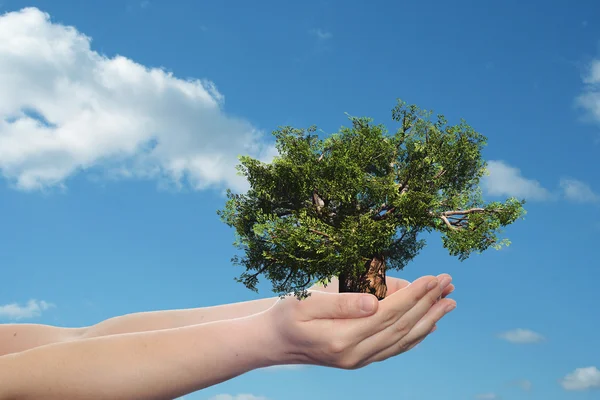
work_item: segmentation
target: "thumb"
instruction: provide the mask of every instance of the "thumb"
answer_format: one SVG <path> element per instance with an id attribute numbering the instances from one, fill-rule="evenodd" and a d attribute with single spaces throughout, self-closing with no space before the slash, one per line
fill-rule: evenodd
<path id="1" fill-rule="evenodd" d="M 366 317 L 372 315 L 377 311 L 379 303 L 376 297 L 372 294 L 360 293 L 336 293 L 312 292 L 308 300 L 305 304 L 307 313 L 313 319 L 346 319 Z"/>

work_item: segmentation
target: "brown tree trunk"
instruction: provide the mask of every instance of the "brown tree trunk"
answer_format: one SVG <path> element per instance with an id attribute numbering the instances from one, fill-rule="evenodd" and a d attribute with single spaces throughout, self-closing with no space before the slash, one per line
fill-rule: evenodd
<path id="1" fill-rule="evenodd" d="M 385 261 L 383 256 L 378 255 L 365 263 L 364 272 L 357 277 L 346 273 L 339 274 L 339 293 L 347 292 L 370 293 L 374 295 L 380 300 L 384 299 L 387 292 L 386 277 L 385 273 L 386 269 Z"/>

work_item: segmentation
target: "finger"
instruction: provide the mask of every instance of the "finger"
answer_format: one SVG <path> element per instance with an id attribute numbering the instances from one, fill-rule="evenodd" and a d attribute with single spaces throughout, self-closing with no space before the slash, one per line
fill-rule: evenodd
<path id="1" fill-rule="evenodd" d="M 387 276 L 386 278 L 387 292 L 386 297 L 391 295 L 399 290 L 403 289 L 412 283 L 403 279 Z M 338 278 L 334 276 L 326 286 L 323 283 L 319 282 L 312 286 L 309 290 L 325 292 L 332 293 L 338 293 L 339 287 L 339 283 Z M 454 290 L 454 286 L 450 285 L 444 292 L 442 296 L 443 298 L 449 294 Z M 442 274 L 437 276 L 439 280 L 443 275 L 449 275 L 447 274 Z"/>
<path id="2" fill-rule="evenodd" d="M 454 286 L 452 284 L 452 277 L 448 274 L 441 274 L 437 276 L 440 281 L 440 284 L 441 292 L 439 297 L 438 300 L 444 298 L 448 295 L 454 290 Z"/>
<path id="3" fill-rule="evenodd" d="M 369 363 L 381 361 L 405 352 L 411 350 L 437 329 L 437 322 L 448 313 L 453 310 L 456 304 L 453 300 L 444 300 L 436 304 L 424 318 L 402 339 L 394 343 L 387 348 L 373 355 L 368 361 Z"/>
<path id="4" fill-rule="evenodd" d="M 433 329 L 424 337 L 420 339 L 414 343 L 408 346 L 406 350 L 403 351 L 406 352 L 407 352 L 415 348 L 419 345 L 430 335 L 435 331 L 437 330 L 437 325 L 434 325 Z"/>
<path id="5" fill-rule="evenodd" d="M 411 331 L 402 339 L 408 342 L 419 340 L 419 338 L 423 337 L 430 333 L 430 332 L 440 319 L 453 310 L 456 306 L 456 302 L 451 299 L 444 299 L 431 308 L 425 316 L 417 322 Z"/>
<path id="6" fill-rule="evenodd" d="M 416 347 L 420 344 L 432 333 L 437 330 L 437 325 L 434 325 L 433 329 L 429 333 L 428 335 L 409 346 L 406 350 L 402 350 L 400 353 L 394 354 L 390 351 L 390 355 L 386 357 L 386 354 L 382 352 L 375 354 L 364 362 L 361 366 L 362 367 L 374 362 L 380 362 L 386 360 L 386 359 L 404 352 L 411 350 Z M 387 350 L 392 347 L 396 344 L 393 344 Z"/>
<path id="7" fill-rule="evenodd" d="M 428 335 L 423 338 L 422 338 L 413 344 L 409 346 L 405 352 L 409 351 L 415 348 L 421 344 L 428 336 L 430 334 L 436 329 L 434 328 Z"/>
<path id="8" fill-rule="evenodd" d="M 361 318 L 370 316 L 376 313 L 379 304 L 376 297 L 370 294 L 362 293 L 330 293 L 315 291 L 310 291 L 311 295 L 306 299 L 300 302 L 299 306 L 302 316 L 305 320 L 324 319 L 342 319 Z"/>
<path id="9" fill-rule="evenodd" d="M 431 291 L 435 293 L 434 296 L 439 296 L 439 288 L 437 279 L 432 276 L 427 276 L 418 279 L 407 287 L 380 301 L 377 312 L 369 318 L 358 320 L 354 325 L 351 333 L 355 341 L 369 354 L 376 351 L 372 349 L 387 347 L 389 343 L 382 341 L 381 336 L 386 336 L 385 331 L 407 312 L 411 309 L 424 297 Z M 413 327 L 407 327 L 406 333 Z"/>
<path id="10" fill-rule="evenodd" d="M 410 285 L 410 282 L 406 280 L 388 276 L 386 279 L 386 284 L 388 289 L 387 292 L 387 297 L 399 290 L 403 289 L 409 285 Z M 445 288 L 442 297 L 449 295 L 454 289 L 454 285 L 451 284 Z M 438 280 L 441 280 L 446 277 L 452 279 L 450 275 L 445 273 L 437 276 Z"/>
<path id="11" fill-rule="evenodd" d="M 442 294 L 441 286 L 448 285 L 449 277 L 443 277 L 438 287 L 431 290 L 413 307 L 409 310 L 397 320 L 392 327 L 393 328 L 391 332 L 392 335 L 400 333 L 403 336 L 407 334 L 414 329 L 414 328 L 430 311 L 434 307 L 440 303 L 440 298 Z"/>
<path id="12" fill-rule="evenodd" d="M 374 317 L 366 319 L 375 321 L 365 321 L 370 323 L 361 333 L 365 336 L 360 336 L 361 341 L 357 345 L 357 350 L 361 351 L 367 357 L 384 349 L 399 341 L 410 332 L 420 319 L 424 317 L 427 313 L 438 301 L 441 291 L 437 277 L 425 277 L 419 279 L 408 287 L 389 298 L 391 301 L 395 295 L 398 305 L 392 306 L 383 304 L 388 298 L 381 301 L 380 310 Z"/>
<path id="13" fill-rule="evenodd" d="M 443 290 L 442 297 L 446 297 L 450 294 L 455 290 L 455 286 L 452 284 L 451 284 L 447 286 L 446 289 Z"/>
<path id="14" fill-rule="evenodd" d="M 430 292 L 436 293 L 436 296 L 439 296 L 440 291 L 438 278 L 431 276 L 425 276 L 416 280 L 404 288 L 389 296 L 382 300 L 381 301 L 381 310 L 384 317 L 397 320 L 397 318 L 411 309 L 423 298 Z"/>
<path id="15" fill-rule="evenodd" d="M 442 295 L 445 293 L 448 288 L 452 283 L 452 277 L 448 274 L 441 274 L 437 276 L 437 277 L 440 283 L 440 287 L 442 291 Z"/>
<path id="16" fill-rule="evenodd" d="M 389 296 L 398 291 L 410 285 L 410 282 L 406 280 L 388 276 L 386 278 L 387 291 L 386 296 Z"/>

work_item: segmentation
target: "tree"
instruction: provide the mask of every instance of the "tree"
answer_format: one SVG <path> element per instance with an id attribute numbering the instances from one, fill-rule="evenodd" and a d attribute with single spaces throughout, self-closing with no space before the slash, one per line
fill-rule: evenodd
<path id="1" fill-rule="evenodd" d="M 523 202 L 511 197 L 504 202 L 484 203 L 478 183 L 487 171 L 481 152 L 487 139 L 464 122 L 450 126 L 441 114 L 432 122 L 431 113 L 399 101 L 392 111 L 392 120 L 400 124 L 395 134 L 389 134 L 383 125 L 375 125 L 370 118 L 349 117 L 351 125 L 324 139 L 319 139 L 315 127 L 304 129 L 283 127 L 273 132 L 279 154 L 271 163 L 264 163 L 247 156 L 240 157 L 239 172 L 247 177 L 251 188 L 244 195 L 227 191 L 228 200 L 224 209 L 217 212 L 224 222 L 236 229 L 235 245 L 245 253 L 231 261 L 247 268 L 237 280 L 256 292 L 259 274 L 265 275 L 273 284 L 273 291 L 282 295 L 292 292 L 300 299 L 307 296 L 306 288 L 316 280 L 328 283 L 333 276 L 339 277 L 339 292 L 369 292 L 383 299 L 387 289 L 385 282 L 386 269 L 401 269 L 418 254 L 426 242 L 418 236 L 428 232 L 438 231 L 449 254 L 465 261 L 471 253 L 510 244 L 507 239 L 499 240 L 500 230 L 524 215 Z"/>

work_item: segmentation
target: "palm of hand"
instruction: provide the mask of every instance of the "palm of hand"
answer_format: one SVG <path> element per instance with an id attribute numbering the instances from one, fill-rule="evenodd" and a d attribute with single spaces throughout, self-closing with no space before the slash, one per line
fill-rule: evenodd
<path id="1" fill-rule="evenodd" d="M 283 353 L 291 357 L 286 363 L 304 363 L 350 369 L 358 368 L 396 355 L 408 351 L 422 341 L 435 327 L 436 322 L 452 309 L 455 302 L 448 299 L 439 299 L 446 296 L 454 289 L 450 282 L 451 278 L 442 275 L 436 279 L 432 276 L 422 277 L 412 283 L 396 278 L 387 278 L 388 296 L 378 303 L 378 307 L 371 312 L 362 310 L 360 300 L 365 298 L 363 294 L 351 293 L 335 295 L 338 291 L 337 281 L 333 280 L 326 288 L 319 286 L 312 287 L 312 296 L 305 301 L 296 301 L 292 298 L 281 299 L 271 308 L 266 316 L 270 318 L 269 325 L 273 326 L 277 334 L 275 343 L 279 342 Z M 437 285 L 437 281 L 446 281 L 443 286 Z"/>

